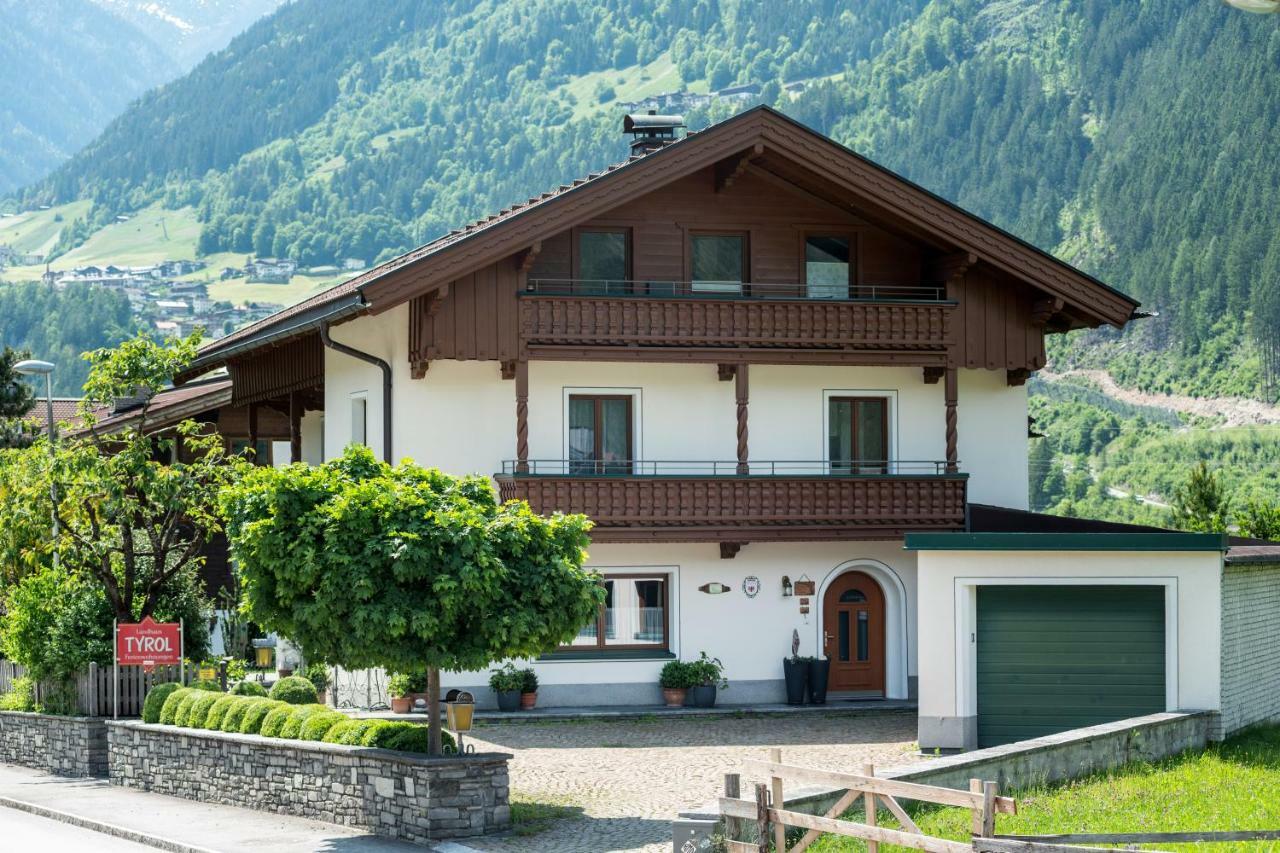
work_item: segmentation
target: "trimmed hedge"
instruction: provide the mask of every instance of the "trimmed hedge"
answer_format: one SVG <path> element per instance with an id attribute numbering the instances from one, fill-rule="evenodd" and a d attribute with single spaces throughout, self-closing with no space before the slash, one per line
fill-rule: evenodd
<path id="1" fill-rule="evenodd" d="M 318 694 L 315 687 L 310 680 L 299 676 L 290 676 L 281 679 L 274 684 L 270 692 L 270 698 L 287 702 L 294 705 L 302 705 L 315 704 L 318 698 Z"/>
<path id="2" fill-rule="evenodd" d="M 302 725 L 315 715 L 330 710 L 327 706 L 316 704 L 295 706 L 294 711 L 290 714 L 281 727 L 277 737 L 285 739 L 299 739 Z"/>
<path id="3" fill-rule="evenodd" d="M 188 716 L 191 709 L 195 702 L 203 695 L 208 695 L 203 691 L 197 690 L 193 688 L 184 697 L 178 705 L 174 716 L 173 725 L 180 726 L 186 726 L 188 722 Z"/>
<path id="4" fill-rule="evenodd" d="M 257 733 L 265 737 L 279 737 L 281 730 L 296 708 L 288 703 L 281 702 L 280 706 L 272 708 L 261 722 L 261 728 Z"/>
<path id="5" fill-rule="evenodd" d="M 319 712 L 311 716 L 302 724 L 299 734 L 300 740 L 313 741 L 321 741 L 330 729 L 340 723 L 348 720 L 347 715 L 332 710 L 324 712 Z"/>
<path id="6" fill-rule="evenodd" d="M 175 718 L 181 703 L 195 692 L 191 688 L 181 687 L 168 695 L 162 706 L 158 722 L 164 725 L 176 725 Z"/>
<path id="7" fill-rule="evenodd" d="M 233 702 L 226 711 L 223 717 L 220 730 L 227 733 L 238 733 L 242 724 L 246 713 L 257 703 L 268 701 L 264 698 L 252 697 L 236 697 L 237 701 Z"/>
<path id="8" fill-rule="evenodd" d="M 260 683 L 256 681 L 241 681 L 233 686 L 229 692 L 232 695 L 267 698 L 268 694 L 266 688 Z"/>
<path id="9" fill-rule="evenodd" d="M 264 701 L 257 701 L 245 712 L 243 721 L 240 730 L 241 734 L 262 734 L 261 730 L 268 716 L 273 712 L 279 709 L 284 709 L 286 715 L 291 706 L 286 703 L 269 699 Z M 279 723 L 283 724 L 283 715 Z"/>
<path id="10" fill-rule="evenodd" d="M 192 682 L 191 686 L 193 689 L 219 693 L 223 692 L 221 685 L 218 681 L 207 679 L 200 679 Z"/>
<path id="11" fill-rule="evenodd" d="M 201 690 L 196 690 L 197 699 L 190 705 L 185 725 L 192 728 L 203 728 L 207 716 L 212 706 L 223 698 L 225 694 L 217 693 Z"/>
<path id="12" fill-rule="evenodd" d="M 142 720 L 147 723 L 160 723 L 161 712 L 169 696 L 181 688 L 181 684 L 174 682 L 155 685 L 147 694 L 143 703 Z"/>
<path id="13" fill-rule="evenodd" d="M 239 697 L 229 694 L 223 694 L 211 705 L 203 722 L 203 728 L 210 730 L 221 730 L 222 721 L 230 707 L 243 700 Z"/>
<path id="14" fill-rule="evenodd" d="M 429 748 L 428 740 L 429 734 L 427 725 L 401 721 L 376 720 L 366 731 L 360 742 L 362 746 L 411 752 L 427 753 Z M 455 741 L 448 731 L 442 731 L 442 750 L 456 749 Z"/>
<path id="15" fill-rule="evenodd" d="M 359 745 L 359 739 L 363 734 L 364 729 L 371 721 L 348 718 L 333 725 L 326 733 L 322 739 L 324 743 L 354 745 Z"/>

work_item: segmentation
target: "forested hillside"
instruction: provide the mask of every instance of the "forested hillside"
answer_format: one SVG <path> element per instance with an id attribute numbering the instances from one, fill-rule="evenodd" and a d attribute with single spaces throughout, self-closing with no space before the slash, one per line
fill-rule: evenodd
<path id="1" fill-rule="evenodd" d="M 1280 20 L 1237 12 L 1214 0 L 1117 3 L 1112 0 L 792 0 L 766 3 L 650 0 L 451 0 L 435 3 L 393 0 L 370 5 L 298 0 L 255 25 L 183 79 L 146 96 L 58 172 L 9 202 L 22 208 L 92 198 L 92 210 L 62 232 L 58 250 L 66 251 L 118 215 L 159 203 L 198 211 L 201 251 L 291 256 L 305 264 L 388 257 L 458 225 L 622 157 L 618 101 L 671 90 L 714 91 L 734 83 L 759 82 L 766 101 L 1134 295 L 1159 314 L 1122 334 L 1106 330 L 1055 340 L 1054 365 L 1104 368 L 1123 384 L 1203 395 L 1234 394 L 1274 400 L 1280 315 L 1280 159 L 1274 156 L 1275 129 L 1280 126 Z M 745 105 L 720 100 L 686 118 L 696 128 Z"/>

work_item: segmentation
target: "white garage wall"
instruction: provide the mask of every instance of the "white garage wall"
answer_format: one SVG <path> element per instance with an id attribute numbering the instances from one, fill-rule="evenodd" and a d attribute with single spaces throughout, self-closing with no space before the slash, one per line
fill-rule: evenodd
<path id="1" fill-rule="evenodd" d="M 1168 710 L 1217 710 L 1220 706 L 1220 585 L 1221 555 L 1216 552 L 1141 552 L 935 551 L 919 551 L 920 665 L 920 741 L 922 748 L 971 748 L 976 742 L 976 660 L 973 645 L 976 616 L 976 587 L 985 584 L 1153 584 L 1166 586 L 1167 677 Z"/>

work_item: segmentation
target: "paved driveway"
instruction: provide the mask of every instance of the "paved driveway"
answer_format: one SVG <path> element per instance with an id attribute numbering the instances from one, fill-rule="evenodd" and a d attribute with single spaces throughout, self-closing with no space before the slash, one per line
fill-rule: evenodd
<path id="1" fill-rule="evenodd" d="M 551 821 L 535 834 L 464 840 L 464 846 L 483 851 L 554 851 L 558 853 L 599 853 L 603 851 L 643 851 L 647 853 L 670 850 L 670 821 L 678 811 L 706 804 L 721 794 L 724 773 L 740 770 L 737 763 L 746 758 L 766 758 L 769 747 L 781 747 L 785 762 L 856 772 L 866 760 L 886 767 L 912 761 L 916 727 L 915 712 L 888 712 L 811 714 L 770 717 L 682 718 L 660 720 L 488 725 L 473 732 L 477 752 L 492 749 L 514 753 L 510 772 L 513 801 L 562 807 L 570 816 Z"/>

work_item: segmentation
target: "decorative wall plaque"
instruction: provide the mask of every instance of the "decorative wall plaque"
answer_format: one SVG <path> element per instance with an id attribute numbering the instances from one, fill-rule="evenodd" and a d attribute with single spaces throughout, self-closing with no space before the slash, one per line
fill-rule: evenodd
<path id="1" fill-rule="evenodd" d="M 697 587 L 701 592 L 714 595 L 723 594 L 732 591 L 730 587 L 722 583 L 716 582 L 710 582 Z"/>
<path id="2" fill-rule="evenodd" d="M 794 582 L 794 593 L 798 596 L 813 596 L 816 592 L 816 585 L 814 581 L 805 579 L 801 579 Z"/>
<path id="3" fill-rule="evenodd" d="M 760 591 L 762 584 L 760 578 L 756 576 L 748 576 L 743 580 L 742 587 L 743 593 L 749 598 L 755 598 Z"/>

